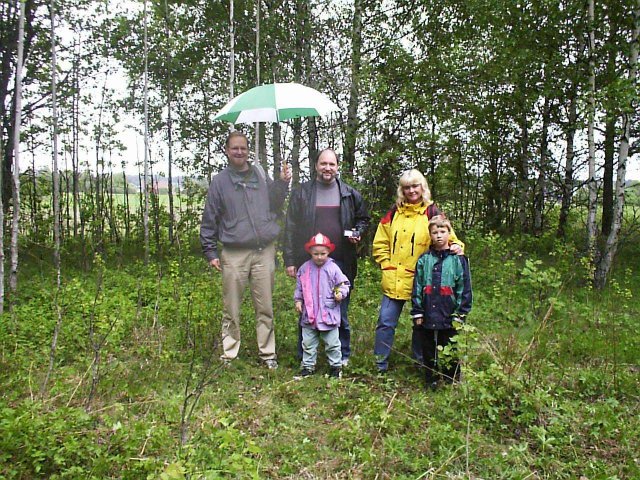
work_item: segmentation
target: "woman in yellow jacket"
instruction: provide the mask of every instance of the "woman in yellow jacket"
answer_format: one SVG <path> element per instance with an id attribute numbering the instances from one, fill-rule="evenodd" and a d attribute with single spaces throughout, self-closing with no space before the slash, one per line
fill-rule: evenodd
<path id="1" fill-rule="evenodd" d="M 416 263 L 419 257 L 428 250 L 430 243 L 428 224 L 430 218 L 443 214 L 431 200 L 431 195 L 426 179 L 418 170 L 412 169 L 402 174 L 399 180 L 396 202 L 380 221 L 373 242 L 373 257 L 382 268 L 382 288 L 383 294 L 375 337 L 374 353 L 378 370 L 383 373 L 387 371 L 397 325 L 404 303 L 411 298 Z M 422 365 L 422 354 L 419 340 L 414 333 L 412 337 L 413 357 Z M 452 253 L 463 253 L 464 245 L 452 232 L 450 239 Z"/>

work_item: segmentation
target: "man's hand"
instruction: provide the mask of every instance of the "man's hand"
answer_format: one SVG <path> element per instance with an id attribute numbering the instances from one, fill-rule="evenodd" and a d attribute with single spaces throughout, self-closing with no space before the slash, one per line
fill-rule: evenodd
<path id="1" fill-rule="evenodd" d="M 286 272 L 287 276 L 294 278 L 296 277 L 297 270 L 295 266 L 287 266 L 286 268 Z"/>
<path id="2" fill-rule="evenodd" d="M 298 313 L 302 313 L 302 302 L 300 301 L 296 301 L 295 304 L 295 308 Z"/>
<path id="3" fill-rule="evenodd" d="M 282 171 L 281 169 L 280 176 L 281 180 L 288 182 L 290 181 L 292 177 L 292 173 L 287 163 L 282 164 Z"/>
<path id="4" fill-rule="evenodd" d="M 419 325 L 418 326 L 422 325 L 423 321 L 423 317 L 415 317 L 414 319 L 415 325 Z"/>
<path id="5" fill-rule="evenodd" d="M 220 260 L 221 259 L 218 258 L 210 260 L 209 264 L 218 271 L 222 271 Z"/>
<path id="6" fill-rule="evenodd" d="M 356 244 L 360 242 L 361 240 L 361 236 L 356 236 L 358 237 L 348 237 L 349 242 L 353 244 Z"/>

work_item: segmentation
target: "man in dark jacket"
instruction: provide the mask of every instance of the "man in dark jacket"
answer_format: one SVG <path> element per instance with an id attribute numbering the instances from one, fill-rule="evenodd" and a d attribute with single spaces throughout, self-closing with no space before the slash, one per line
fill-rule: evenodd
<path id="1" fill-rule="evenodd" d="M 287 274 L 295 279 L 297 270 L 309 257 L 303 246 L 309 238 L 318 233 L 322 233 L 335 241 L 336 248 L 331 256 L 348 278 L 353 287 L 357 271 L 357 259 L 356 246 L 369 225 L 370 219 L 365 201 L 357 190 L 337 178 L 338 168 L 337 154 L 329 148 L 320 152 L 315 163 L 316 177 L 302 184 L 292 192 L 287 213 L 285 233 L 284 258 Z M 351 353 L 350 344 L 350 327 L 347 314 L 350 296 L 341 301 L 341 324 L 339 330 L 343 364 L 347 364 Z M 300 342 L 298 352 L 301 356 Z"/>
<path id="2" fill-rule="evenodd" d="M 272 297 L 274 284 L 275 262 L 275 242 L 280 230 L 276 220 L 286 198 L 291 173 L 285 163 L 279 180 L 273 181 L 267 176 L 261 166 L 248 164 L 248 139 L 242 132 L 234 131 L 228 137 L 225 144 L 225 152 L 230 164 L 211 180 L 201 223 L 200 236 L 203 252 L 211 266 L 222 273 L 224 312 L 222 322 L 223 361 L 230 361 L 238 356 L 240 345 L 240 309 L 245 288 L 249 283 L 256 315 L 256 330 L 260 358 L 269 369 L 277 368 Z M 218 241 L 223 245 L 222 253 L 218 253 Z"/>

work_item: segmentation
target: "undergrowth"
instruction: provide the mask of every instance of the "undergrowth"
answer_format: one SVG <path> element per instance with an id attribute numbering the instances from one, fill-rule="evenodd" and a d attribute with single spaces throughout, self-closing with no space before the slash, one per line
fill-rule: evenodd
<path id="1" fill-rule="evenodd" d="M 278 271 L 274 298 L 280 369 L 270 372 L 259 364 L 249 298 L 243 307 L 241 357 L 225 368 L 218 360 L 221 315 L 220 278 L 195 254 L 149 264 L 116 256 L 94 257 L 90 265 L 64 264 L 62 290 L 56 293 L 53 271 L 36 256 L 21 268 L 20 291 L 11 311 L 0 317 L 0 477 L 12 479 L 43 478 L 248 478 L 318 479 L 535 478 L 640 478 L 638 434 L 640 328 L 635 296 L 639 286 L 633 261 L 619 267 L 605 293 L 590 289 L 587 270 L 574 247 L 541 238 L 538 250 L 530 237 L 505 242 L 500 236 L 466 234 L 474 286 L 474 308 L 456 343 L 463 362 L 463 382 L 427 393 L 419 371 L 409 357 L 410 319 L 404 310 L 388 375 L 376 376 L 372 351 L 379 299 L 379 269 L 368 260 L 362 260 L 350 310 L 354 357 L 339 382 L 323 375 L 327 365 L 321 359 L 317 375 L 296 381 L 296 318 L 291 299 L 294 282 Z M 43 387 L 56 315 L 54 303 L 57 294 L 63 320 L 51 381 Z"/>

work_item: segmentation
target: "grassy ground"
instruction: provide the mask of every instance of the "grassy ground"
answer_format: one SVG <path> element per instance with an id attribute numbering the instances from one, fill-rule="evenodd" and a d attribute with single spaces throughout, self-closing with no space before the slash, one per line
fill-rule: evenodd
<path id="1" fill-rule="evenodd" d="M 322 359 L 318 375 L 295 381 L 296 318 L 291 300 L 293 282 L 278 271 L 275 297 L 280 368 L 270 372 L 258 363 L 250 301 L 244 306 L 241 357 L 225 368 L 217 359 L 221 313 L 219 277 L 196 255 L 146 267 L 138 261 L 111 259 L 95 262 L 89 273 L 67 267 L 58 301 L 63 321 L 53 376 L 41 395 L 40 391 L 47 367 L 51 335 L 57 318 L 52 272 L 36 261 L 22 268 L 21 293 L 12 312 L 0 317 L 0 476 L 8 478 L 259 478 L 306 479 L 541 478 L 640 479 L 638 436 L 640 329 L 634 295 L 639 286 L 633 271 L 618 270 L 611 288 L 602 294 L 591 291 L 573 250 L 567 246 L 551 246 L 552 255 L 521 254 L 513 245 L 504 254 L 500 237 L 472 236 L 467 240 L 474 278 L 474 310 L 459 342 L 465 366 L 462 384 L 427 393 L 416 368 L 408 357 L 410 324 L 406 310 L 401 320 L 390 373 L 382 378 L 375 373 L 372 350 L 379 298 L 379 270 L 368 261 L 363 261 L 351 305 L 354 356 L 341 381 L 322 375 L 326 365 Z"/>

